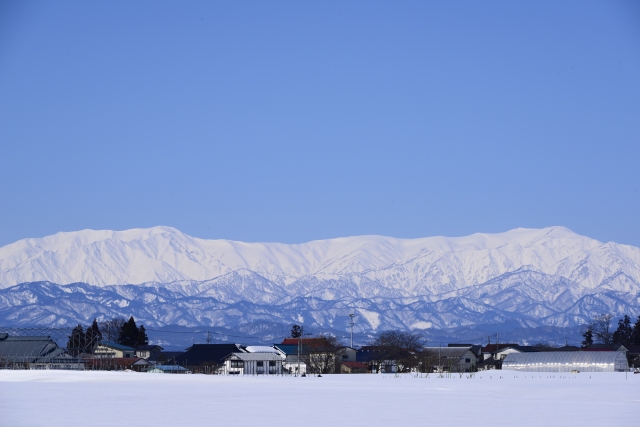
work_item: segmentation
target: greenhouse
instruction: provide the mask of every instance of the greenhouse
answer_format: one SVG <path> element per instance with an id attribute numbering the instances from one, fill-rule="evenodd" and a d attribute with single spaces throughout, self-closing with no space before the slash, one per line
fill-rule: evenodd
<path id="1" fill-rule="evenodd" d="M 548 372 L 569 372 L 573 371 L 586 372 L 620 372 L 628 370 L 628 364 L 626 356 L 623 352 L 615 351 L 571 351 L 567 352 L 539 352 L 517 353 L 508 354 L 504 360 L 501 368 L 507 370 Z"/>

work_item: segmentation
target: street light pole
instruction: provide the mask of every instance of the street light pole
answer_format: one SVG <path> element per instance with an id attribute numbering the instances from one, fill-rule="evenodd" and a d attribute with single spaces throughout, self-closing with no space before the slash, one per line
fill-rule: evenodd
<path id="1" fill-rule="evenodd" d="M 350 335 L 351 347 L 353 350 L 353 332 L 354 320 L 355 313 L 351 313 L 353 314 L 349 314 L 350 320 L 350 327 L 351 331 Z"/>

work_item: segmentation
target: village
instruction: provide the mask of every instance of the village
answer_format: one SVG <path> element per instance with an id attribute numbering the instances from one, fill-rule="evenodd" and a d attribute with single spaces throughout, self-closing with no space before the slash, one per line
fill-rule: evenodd
<path id="1" fill-rule="evenodd" d="M 195 343 L 182 351 L 167 351 L 160 345 L 149 343 L 144 326 L 136 327 L 134 318 L 120 322 L 117 335 L 107 330 L 104 335 L 96 321 L 85 330 L 79 324 L 71 333 L 65 346 L 61 346 L 50 336 L 27 336 L 0 332 L 0 369 L 44 369 L 118 371 L 149 373 L 182 374 L 293 376 L 340 374 L 460 373 L 505 369 L 526 371 L 557 372 L 621 372 L 640 368 L 640 345 L 596 344 L 588 337 L 581 347 L 568 345 L 557 347 L 542 344 L 532 346 L 515 343 L 490 343 L 484 344 L 446 343 L 435 346 L 424 344 L 419 335 L 400 331 L 386 331 L 381 333 L 368 345 L 357 346 L 344 344 L 333 336 L 302 337 L 300 326 L 294 324 L 290 336 L 270 345 L 245 345 L 238 343 Z"/>

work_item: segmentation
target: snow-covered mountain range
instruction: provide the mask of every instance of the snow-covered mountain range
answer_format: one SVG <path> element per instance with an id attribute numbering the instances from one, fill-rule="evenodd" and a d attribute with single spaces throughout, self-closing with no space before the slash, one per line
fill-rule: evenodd
<path id="1" fill-rule="evenodd" d="M 87 230 L 58 234 L 38 239 L 26 239 L 0 248 L 0 323 L 62 325 L 86 321 L 96 316 L 133 315 L 151 325 L 220 326 L 232 328 L 245 324 L 301 322 L 317 326 L 345 329 L 347 313 L 355 311 L 360 319 L 356 330 L 377 330 L 387 328 L 426 329 L 513 321 L 522 326 L 575 326 L 602 312 L 640 314 L 640 248 L 608 242 L 604 243 L 576 234 L 565 228 L 519 229 L 497 234 L 477 234 L 457 238 L 438 237 L 403 239 L 375 236 L 364 236 L 315 241 L 302 244 L 251 243 L 193 238 L 167 226 L 116 232 Z"/>

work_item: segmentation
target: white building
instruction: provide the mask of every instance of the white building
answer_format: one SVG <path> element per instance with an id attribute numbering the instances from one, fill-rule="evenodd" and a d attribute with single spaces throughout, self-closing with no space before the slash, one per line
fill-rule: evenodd
<path id="1" fill-rule="evenodd" d="M 621 372 L 629 369 L 628 361 L 624 352 L 618 351 L 572 351 L 568 352 L 557 351 L 553 352 L 540 352 L 512 353 L 507 355 L 504 360 L 502 366 L 502 370 L 512 370 L 532 372 Z"/>
<path id="2" fill-rule="evenodd" d="M 284 358 L 280 354 L 263 352 L 259 353 L 233 353 L 226 357 L 223 365 L 218 371 L 219 373 L 229 375 L 280 375 L 284 374 L 283 365 Z"/>
<path id="3" fill-rule="evenodd" d="M 96 348 L 94 352 L 94 356 L 100 358 L 100 357 L 107 358 L 131 358 L 136 357 L 136 350 L 133 348 L 109 341 L 102 341 Z"/>

